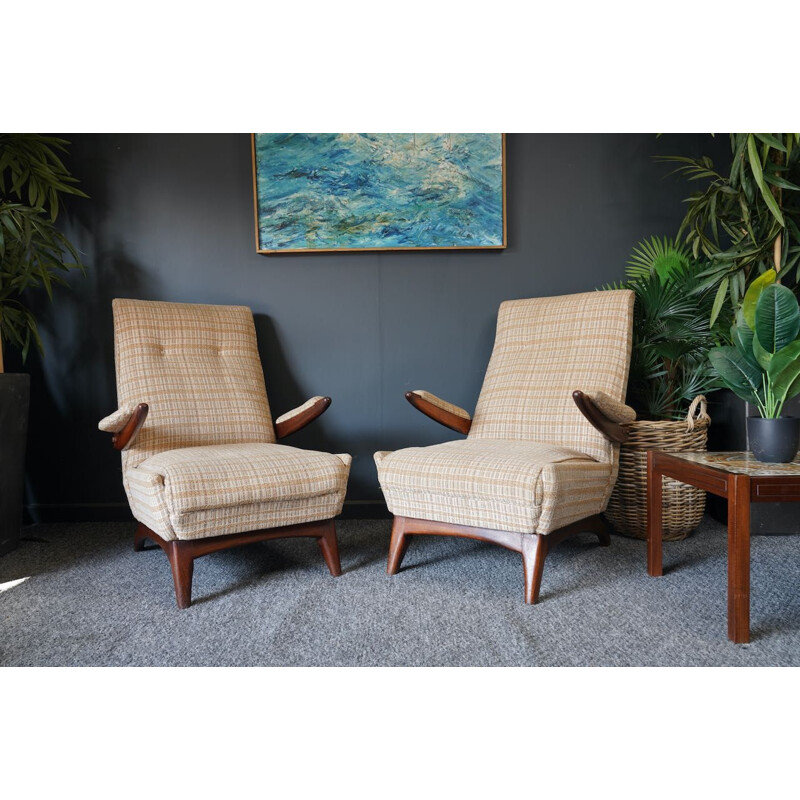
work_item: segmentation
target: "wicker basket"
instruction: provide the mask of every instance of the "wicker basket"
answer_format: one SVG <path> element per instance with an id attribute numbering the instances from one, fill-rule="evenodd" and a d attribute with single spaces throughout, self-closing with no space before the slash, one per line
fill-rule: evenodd
<path id="1" fill-rule="evenodd" d="M 707 413 L 705 396 L 698 396 L 692 402 L 685 421 L 639 421 L 628 424 L 629 438 L 620 448 L 618 477 L 604 515 L 618 533 L 646 540 L 647 496 L 646 454 L 651 449 L 677 452 L 706 450 L 708 429 L 710 419 Z M 705 507 L 705 492 L 672 479 L 665 478 L 663 482 L 663 540 L 672 541 L 686 538 L 701 521 Z"/>

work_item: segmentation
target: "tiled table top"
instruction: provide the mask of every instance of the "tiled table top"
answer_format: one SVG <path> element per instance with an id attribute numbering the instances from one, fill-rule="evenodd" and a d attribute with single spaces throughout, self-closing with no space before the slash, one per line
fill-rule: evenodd
<path id="1" fill-rule="evenodd" d="M 674 452 L 669 455 L 688 461 L 737 474 L 744 474 L 752 476 L 800 476 L 800 454 L 791 463 L 769 463 L 758 461 L 751 452 Z"/>

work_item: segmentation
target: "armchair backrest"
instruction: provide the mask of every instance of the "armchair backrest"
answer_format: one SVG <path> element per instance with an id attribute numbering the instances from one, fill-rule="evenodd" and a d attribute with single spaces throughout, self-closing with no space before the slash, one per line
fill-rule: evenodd
<path id="1" fill-rule="evenodd" d="M 241 306 L 225 306 L 114 299 L 113 305 L 118 406 L 145 402 L 150 406 L 147 420 L 130 448 L 123 452 L 123 469 L 134 467 L 156 453 L 171 449 L 216 444 L 269 443 L 275 440 L 251 309 Z"/>
<path id="2" fill-rule="evenodd" d="M 628 290 L 609 290 L 554 297 L 507 301 L 500 306 L 494 347 L 477 405 L 469 436 L 478 438 L 517 439 L 555 444 L 577 450 L 599 461 L 608 462 L 614 458 L 614 449 L 609 441 L 584 418 L 572 400 L 571 391 L 578 389 L 588 392 L 602 391 L 622 403 L 625 399 L 631 350 L 634 294 Z"/>

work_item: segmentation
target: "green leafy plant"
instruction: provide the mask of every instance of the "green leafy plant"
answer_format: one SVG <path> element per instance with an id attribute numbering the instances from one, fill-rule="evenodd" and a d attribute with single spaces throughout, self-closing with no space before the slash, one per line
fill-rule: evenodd
<path id="1" fill-rule="evenodd" d="M 753 282 L 747 291 L 731 332 L 733 345 L 716 347 L 709 352 L 709 359 L 716 373 L 725 385 L 741 398 L 757 407 L 762 417 L 772 419 L 780 416 L 785 401 L 800 393 L 800 306 L 796 297 L 788 288 L 776 283 L 777 275 L 775 269 L 770 269 Z"/>
<path id="2" fill-rule="evenodd" d="M 702 265 L 693 259 L 687 247 L 679 244 L 673 239 L 652 237 L 639 243 L 634 249 L 626 268 L 626 281 L 606 288 L 628 288 L 635 292 L 633 343 L 627 402 L 635 408 L 640 417 L 655 419 L 680 419 L 685 417 L 690 403 L 698 394 L 705 394 L 719 387 L 719 382 L 708 360 L 708 350 L 721 340 L 718 327 L 710 329 L 707 322 L 714 299 L 713 291 L 702 288 L 699 275 Z"/>
<path id="3" fill-rule="evenodd" d="M 701 290 L 712 287 L 716 294 L 709 320 L 713 326 L 727 294 L 734 309 L 742 302 L 748 282 L 771 267 L 779 273 L 784 283 L 789 279 L 796 283 L 800 277 L 800 134 L 730 133 L 732 159 L 729 171 L 717 171 L 709 157 L 691 158 L 679 156 L 660 156 L 660 160 L 681 164 L 675 171 L 701 186 L 686 199 L 687 211 L 678 234 L 690 247 L 695 258 L 705 257 L 711 262 L 702 274 Z"/>
<path id="4" fill-rule="evenodd" d="M 34 134 L 0 134 L 0 373 L 3 369 L 2 352 L 4 342 L 20 347 L 24 361 L 33 342 L 42 351 L 42 346 L 35 317 L 25 300 L 25 292 L 42 288 L 52 301 L 54 284 L 65 283 L 64 274 L 73 269 L 83 269 L 77 251 L 55 225 L 62 195 L 88 196 L 76 187 L 77 181 L 67 170 L 58 154 L 66 152 L 69 142 L 59 138 Z"/>

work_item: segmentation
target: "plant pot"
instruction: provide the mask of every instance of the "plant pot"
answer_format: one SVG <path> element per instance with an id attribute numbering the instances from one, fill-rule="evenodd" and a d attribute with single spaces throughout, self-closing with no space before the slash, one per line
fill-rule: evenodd
<path id="1" fill-rule="evenodd" d="M 790 417 L 783 417 L 775 419 L 767 419 L 759 417 L 747 417 L 747 429 L 749 446 L 757 460 L 770 463 L 785 463 L 793 461 L 797 454 L 800 443 L 800 418 Z"/>
<path id="2" fill-rule="evenodd" d="M 22 519 L 22 510 L 24 479 L 24 468 L 29 406 L 30 374 L 0 373 L 0 556 L 16 548 L 19 542 Z"/>

